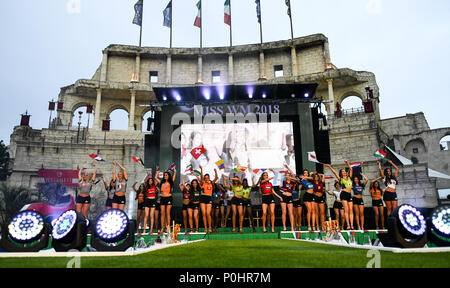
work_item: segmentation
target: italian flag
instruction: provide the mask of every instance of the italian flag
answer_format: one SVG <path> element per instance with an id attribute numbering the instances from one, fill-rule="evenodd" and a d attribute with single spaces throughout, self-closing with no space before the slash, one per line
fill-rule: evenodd
<path id="1" fill-rule="evenodd" d="M 194 26 L 201 28 L 201 0 L 196 4 L 196 5 L 198 9 L 198 13 L 195 19 Z"/>
<path id="2" fill-rule="evenodd" d="M 374 157 L 382 159 L 384 159 L 386 156 L 388 154 L 381 149 L 378 150 L 378 151 L 374 153 Z"/>
<path id="3" fill-rule="evenodd" d="M 227 24 L 231 26 L 231 10 L 230 1 L 232 0 L 226 0 L 224 4 L 224 20 L 225 24 Z"/>

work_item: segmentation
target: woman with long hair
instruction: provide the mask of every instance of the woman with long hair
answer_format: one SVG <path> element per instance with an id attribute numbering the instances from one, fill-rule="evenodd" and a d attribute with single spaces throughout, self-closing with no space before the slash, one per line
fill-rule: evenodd
<path id="1" fill-rule="evenodd" d="M 115 209 L 124 210 L 125 205 L 126 201 L 126 197 L 125 197 L 127 186 L 127 179 L 128 181 L 127 173 L 126 169 L 122 166 L 116 161 L 114 161 L 113 164 L 114 165 L 113 170 L 113 180 L 115 184 L 115 194 L 113 200 L 112 208 Z M 121 170 L 116 174 L 116 169 L 117 165 Z"/>
<path id="2" fill-rule="evenodd" d="M 254 190 L 255 186 L 255 185 L 250 186 L 249 187 L 247 178 L 242 180 L 243 190 L 243 216 L 245 219 L 245 214 L 248 213 L 249 225 L 250 229 L 251 227 L 254 233 L 256 231 L 255 230 L 252 212 L 252 206 L 250 198 L 250 194 L 253 188 Z"/>
<path id="3" fill-rule="evenodd" d="M 339 174 L 334 170 L 330 164 L 325 164 L 324 166 L 329 168 L 333 173 L 340 184 L 342 189 L 340 197 L 344 208 L 345 219 L 346 221 L 347 229 L 351 229 L 354 230 L 353 221 L 353 209 L 352 194 L 351 194 L 353 186 L 352 175 L 353 177 L 353 170 L 351 166 L 347 160 L 344 162 L 348 165 L 349 173 L 344 168 L 339 171 Z"/>
<path id="4" fill-rule="evenodd" d="M 209 174 L 203 174 L 203 168 L 204 167 L 200 166 L 200 173 L 201 171 L 200 180 L 200 184 L 202 191 L 200 198 L 200 206 L 203 218 L 203 221 L 206 233 L 212 233 L 211 213 L 212 207 L 212 193 L 213 187 L 218 178 L 217 169 L 214 169 L 215 173 L 215 178 L 211 181 Z"/>
<path id="5" fill-rule="evenodd" d="M 115 192 L 115 188 L 114 181 L 111 179 L 110 183 L 108 184 L 105 177 L 103 177 L 103 182 L 107 193 L 107 197 L 105 205 L 105 209 L 108 210 L 112 209 L 112 205 L 113 199 Z"/>
<path id="6" fill-rule="evenodd" d="M 156 204 L 157 190 L 157 186 L 155 181 L 155 177 L 154 179 L 151 174 L 148 174 L 147 178 L 145 180 L 145 188 L 146 194 L 145 192 L 144 207 L 144 228 L 143 233 L 146 233 L 147 223 L 149 216 L 150 218 L 150 230 L 149 234 L 152 235 L 153 233 L 153 227 L 157 216 L 155 217 Z M 156 226 L 157 229 L 157 223 L 155 226 Z"/>
<path id="7" fill-rule="evenodd" d="M 217 183 L 214 184 L 212 198 L 213 203 L 212 210 L 212 214 L 214 219 L 213 224 L 213 229 L 217 232 L 218 232 L 219 224 L 219 220 L 224 221 L 220 219 L 220 215 L 223 218 L 224 209 L 223 204 L 222 194 L 226 192 L 226 191 L 222 186 L 221 184 Z"/>
<path id="8" fill-rule="evenodd" d="M 235 232 L 236 228 L 236 217 L 238 213 L 239 215 L 239 232 L 242 232 L 243 218 L 243 187 L 241 179 L 236 177 L 234 178 L 227 178 L 232 181 L 232 185 L 227 185 L 226 179 L 224 176 L 224 184 L 225 188 L 232 190 L 234 192 L 234 196 L 231 201 L 232 205 L 232 220 L 233 232 Z"/>
<path id="9" fill-rule="evenodd" d="M 326 216 L 326 208 L 325 210 L 326 199 L 324 191 L 324 187 L 325 179 L 324 175 L 319 175 L 321 174 L 314 173 L 312 177 L 313 178 L 314 194 L 314 203 L 315 207 L 316 225 L 322 228 L 322 224 L 325 220 Z M 319 213 L 320 215 L 320 223 L 319 220 Z"/>
<path id="10" fill-rule="evenodd" d="M 262 216 L 263 232 L 267 232 L 266 227 L 267 211 L 268 209 L 271 221 L 271 229 L 274 233 L 275 217 L 275 204 L 274 195 L 280 199 L 281 202 L 282 198 L 277 194 L 276 194 L 270 181 L 274 178 L 273 177 L 269 178 L 267 172 L 263 172 L 258 182 L 259 190 L 262 195 L 262 209 L 263 214 Z"/>
<path id="11" fill-rule="evenodd" d="M 190 196 L 188 208 L 188 215 L 190 230 L 191 232 L 194 231 L 193 227 L 195 221 L 195 225 L 196 229 L 195 232 L 199 232 L 199 219 L 198 214 L 200 206 L 200 200 L 201 190 L 199 182 L 197 179 L 195 179 L 191 181 L 189 194 Z"/>
<path id="12" fill-rule="evenodd" d="M 341 193 L 341 185 L 336 181 L 334 185 L 335 190 L 331 192 L 329 187 L 328 186 L 327 194 L 328 194 L 335 197 L 335 201 L 333 205 L 333 208 L 335 213 L 335 217 L 338 222 L 338 227 L 342 227 L 342 231 L 344 229 L 345 217 L 345 213 L 343 205 L 340 197 Z"/>
<path id="13" fill-rule="evenodd" d="M 183 176 L 180 185 L 179 183 L 179 188 L 182 193 L 183 197 L 182 212 L 183 217 L 183 221 L 185 232 L 187 231 L 188 224 L 188 213 L 187 211 L 189 203 L 190 195 L 190 182 L 189 180 L 185 181 Z"/>
<path id="14" fill-rule="evenodd" d="M 381 225 L 382 229 L 385 229 L 384 222 L 384 207 L 382 198 L 383 192 L 380 186 L 379 180 L 383 178 L 379 177 L 371 181 L 370 186 L 370 191 L 372 199 L 372 205 L 375 217 L 375 222 L 377 231 L 379 228 L 379 224 L 381 221 Z"/>
<path id="15" fill-rule="evenodd" d="M 292 177 L 291 175 L 293 174 L 286 174 L 285 179 L 284 179 L 281 187 L 280 188 L 282 200 L 280 204 L 281 205 L 282 213 L 282 217 L 283 231 L 286 231 L 286 216 L 287 212 L 289 213 L 289 217 L 291 226 L 291 231 L 294 231 L 294 222 L 293 203 L 292 194 L 295 183 L 295 173 Z M 285 165 L 286 168 L 289 168 L 288 165 Z"/>
<path id="16" fill-rule="evenodd" d="M 91 202 L 90 192 L 91 192 L 96 176 L 97 171 L 97 167 L 94 162 L 94 171 L 92 177 L 88 172 L 84 172 L 82 177 L 82 169 L 79 169 L 78 174 L 78 178 L 79 182 L 78 189 L 79 187 L 78 194 L 76 200 L 76 211 L 83 214 L 83 215 L 87 220 L 87 215 Z"/>
<path id="17" fill-rule="evenodd" d="M 361 181 L 359 177 L 353 177 L 353 188 L 352 186 L 353 194 L 353 205 L 355 213 L 358 230 L 360 230 L 364 229 L 364 204 L 362 196 L 364 190 L 366 185 L 367 185 L 368 181 L 367 177 L 362 173 L 361 172 L 361 175 L 364 179 L 364 183 L 361 183 Z"/>
<path id="18" fill-rule="evenodd" d="M 136 225 L 136 233 L 139 233 L 139 227 L 141 222 L 141 218 L 143 218 L 145 213 L 144 212 L 145 184 L 143 183 L 142 182 L 137 190 L 136 187 L 137 182 L 135 182 L 132 187 L 133 189 L 136 193 L 135 200 L 138 200 L 137 214 Z M 144 230 L 145 232 L 145 228 L 144 226 Z"/>
<path id="19" fill-rule="evenodd" d="M 301 230 L 302 222 L 302 209 L 303 211 L 302 203 L 301 194 L 299 190 L 299 186 L 294 180 L 294 185 L 292 193 L 294 218 L 295 226 L 296 230 L 300 231 Z"/>
<path id="20" fill-rule="evenodd" d="M 162 180 L 160 180 L 155 176 L 155 180 L 159 186 L 161 193 L 160 198 L 161 220 L 161 232 L 163 232 L 165 228 L 168 233 L 166 225 L 170 225 L 171 221 L 171 216 L 170 212 L 173 205 L 173 200 L 172 193 L 174 184 L 176 177 L 176 168 L 172 177 L 169 171 L 164 171 Z M 158 176 L 159 171 L 159 167 L 157 165 L 157 170 L 156 172 Z"/>
<path id="21" fill-rule="evenodd" d="M 381 165 L 378 160 L 378 165 L 380 173 L 382 178 L 384 178 L 384 183 L 386 187 L 384 192 L 383 199 L 386 204 L 388 218 L 391 213 L 398 205 L 398 200 L 396 191 L 396 187 L 398 184 L 398 180 L 399 168 L 390 160 L 387 161 L 396 169 L 395 174 L 393 174 L 391 168 L 385 168 L 384 171 L 381 169 Z"/>

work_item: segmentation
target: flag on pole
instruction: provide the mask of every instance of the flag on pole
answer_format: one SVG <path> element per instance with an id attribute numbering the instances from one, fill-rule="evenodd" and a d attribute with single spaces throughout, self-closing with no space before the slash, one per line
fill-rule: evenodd
<path id="1" fill-rule="evenodd" d="M 133 156 L 132 159 L 133 161 L 137 163 L 141 163 L 143 166 L 144 164 L 143 160 L 139 157 L 137 157 Z"/>
<path id="2" fill-rule="evenodd" d="M 193 170 L 191 174 L 194 175 L 201 176 L 201 172 L 197 170 Z"/>
<path id="3" fill-rule="evenodd" d="M 226 169 L 225 168 L 223 159 L 220 159 L 220 160 L 216 162 L 216 164 L 220 170 Z"/>
<path id="4" fill-rule="evenodd" d="M 237 172 L 245 172 L 247 168 L 248 167 L 239 166 L 233 169 Z"/>
<path id="5" fill-rule="evenodd" d="M 285 2 L 288 8 L 287 11 L 288 16 L 291 16 L 291 11 L 290 0 L 285 0 Z"/>
<path id="6" fill-rule="evenodd" d="M 363 163 L 364 162 L 358 162 L 354 163 L 352 163 L 349 165 L 353 168 L 356 168 L 361 166 Z"/>
<path id="7" fill-rule="evenodd" d="M 224 4 L 224 23 L 228 25 L 231 25 L 231 11 L 230 0 L 226 0 Z"/>
<path id="8" fill-rule="evenodd" d="M 135 14 L 133 21 L 133 24 L 135 24 L 139 26 L 142 26 L 142 20 L 143 4 L 143 0 L 139 0 L 134 6 Z"/>
<path id="9" fill-rule="evenodd" d="M 193 167 L 190 163 L 186 168 L 185 173 L 189 173 L 193 172 Z"/>
<path id="10" fill-rule="evenodd" d="M 314 152 L 308 152 L 308 160 L 311 162 L 319 163 L 320 165 L 320 163 L 317 159 L 316 153 Z"/>
<path id="11" fill-rule="evenodd" d="M 171 166 L 165 171 L 171 171 L 175 169 L 176 167 L 176 163 L 175 162 L 171 164 Z"/>
<path id="12" fill-rule="evenodd" d="M 258 23 L 261 23 L 261 9 L 260 0 L 255 0 L 256 5 L 256 9 L 257 15 Z"/>
<path id="13" fill-rule="evenodd" d="M 163 27 L 164 26 L 171 28 L 172 26 L 172 0 L 170 0 L 170 1 L 167 6 L 163 12 L 164 19 L 163 23 Z"/>
<path id="14" fill-rule="evenodd" d="M 194 26 L 199 27 L 197 28 L 201 28 L 201 0 L 199 0 L 199 1 L 196 5 L 198 9 L 198 13 L 195 19 Z"/>
<path id="15" fill-rule="evenodd" d="M 381 149 L 378 150 L 378 151 L 374 153 L 374 157 L 382 159 L 384 159 L 386 156 L 388 154 Z"/>
<path id="16" fill-rule="evenodd" d="M 195 148 L 190 152 L 193 157 L 197 160 L 200 156 L 206 152 L 206 150 L 203 145 L 202 146 Z"/>
<path id="17" fill-rule="evenodd" d="M 103 162 L 106 161 L 99 156 L 95 154 L 92 154 L 88 156 L 97 161 Z"/>

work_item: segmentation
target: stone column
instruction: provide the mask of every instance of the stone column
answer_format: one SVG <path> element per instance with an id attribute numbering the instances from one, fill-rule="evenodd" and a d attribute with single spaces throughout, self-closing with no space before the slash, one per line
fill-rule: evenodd
<path id="1" fill-rule="evenodd" d="M 200 55 L 198 56 L 198 60 L 197 77 L 197 83 L 203 83 L 202 76 L 202 55 Z"/>
<path id="2" fill-rule="evenodd" d="M 298 76 L 297 59 L 296 52 L 296 48 L 297 47 L 293 46 L 291 48 L 291 54 L 292 72 L 292 76 Z"/>
<path id="3" fill-rule="evenodd" d="M 230 53 L 228 57 L 228 83 L 230 83 L 230 84 L 234 82 L 234 68 L 233 59 L 233 55 Z"/>
<path id="4" fill-rule="evenodd" d="M 108 53 L 105 49 L 103 52 L 103 56 L 101 68 L 100 81 L 107 81 L 107 73 L 108 57 Z"/>
<path id="5" fill-rule="evenodd" d="M 128 130 L 130 131 L 134 131 L 135 117 L 135 104 L 136 92 L 135 90 L 131 90 L 131 99 L 130 103 L 129 120 L 129 125 Z"/>
<path id="6" fill-rule="evenodd" d="M 135 76 L 133 80 L 134 80 L 139 83 L 140 81 L 140 56 L 138 53 L 136 56 L 135 73 L 134 71 Z"/>
<path id="7" fill-rule="evenodd" d="M 166 69 L 166 82 L 168 85 L 172 84 L 172 58 L 170 52 L 167 56 Z"/>
<path id="8" fill-rule="evenodd" d="M 96 130 L 101 130 L 101 107 L 102 93 L 102 89 L 98 88 L 97 91 L 97 95 L 95 108 L 94 113 L 94 122 L 93 129 Z"/>
<path id="9" fill-rule="evenodd" d="M 261 49 L 259 57 L 259 70 L 260 74 L 259 79 L 262 80 L 267 79 L 266 75 L 265 74 L 264 52 Z"/>
<path id="10" fill-rule="evenodd" d="M 329 110 L 328 112 L 330 116 L 334 115 L 335 109 L 334 95 L 333 83 L 333 79 L 327 79 L 328 85 L 328 100 L 332 101 L 333 102 L 329 103 Z"/>

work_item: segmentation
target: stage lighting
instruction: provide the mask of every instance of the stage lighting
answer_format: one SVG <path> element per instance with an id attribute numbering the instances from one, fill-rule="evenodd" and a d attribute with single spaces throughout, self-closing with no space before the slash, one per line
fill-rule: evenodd
<path id="1" fill-rule="evenodd" d="M 79 213 L 74 210 L 68 210 L 59 216 L 56 220 L 53 226 L 52 235 L 52 246 L 57 252 L 64 251 L 68 251 L 74 249 L 81 251 L 86 245 L 87 237 L 87 222 L 85 218 Z"/>
<path id="2" fill-rule="evenodd" d="M 6 251 L 15 252 L 36 252 L 44 248 L 48 245 L 48 238 L 49 230 L 48 226 L 44 221 L 43 216 L 38 212 L 31 210 L 27 210 L 19 213 L 10 221 L 8 225 L 3 227 L 2 231 L 4 231 L 1 240 L 2 246 Z"/>
<path id="3" fill-rule="evenodd" d="M 305 93 L 304 96 L 305 98 L 309 98 L 310 94 L 309 93 Z"/>
<path id="4" fill-rule="evenodd" d="M 295 98 L 297 96 L 295 94 L 291 94 L 291 98 Z"/>
<path id="5" fill-rule="evenodd" d="M 134 240 L 135 222 L 129 220 L 127 215 L 122 210 L 112 209 L 104 212 L 97 218 L 94 229 L 94 234 L 91 240 L 91 246 L 96 249 L 102 251 L 123 251 L 130 247 L 134 244 Z"/>
<path id="6" fill-rule="evenodd" d="M 426 232 L 427 226 L 424 216 L 418 209 L 408 204 L 404 204 L 394 209 L 387 220 L 389 236 L 387 239 L 386 235 L 378 234 L 379 237 L 384 246 L 388 246 L 408 248 L 419 248 L 424 247 L 428 240 Z"/>
<path id="7" fill-rule="evenodd" d="M 164 101 L 167 101 L 167 96 L 164 95 L 163 98 Z"/>
<path id="8" fill-rule="evenodd" d="M 209 88 L 203 88 L 202 91 L 202 93 L 204 97 L 206 100 L 210 100 L 211 96 L 211 92 Z"/>
<path id="9" fill-rule="evenodd" d="M 254 87 L 252 86 L 248 86 L 246 90 L 247 90 L 247 92 L 249 99 L 252 99 L 254 94 Z"/>
<path id="10" fill-rule="evenodd" d="M 224 100 L 225 96 L 225 87 L 226 86 L 220 85 L 218 86 L 217 87 L 217 91 L 219 95 L 220 100 Z"/>
<path id="11" fill-rule="evenodd" d="M 264 99 L 266 99 L 267 95 L 265 92 L 263 92 L 262 97 Z"/>
<path id="12" fill-rule="evenodd" d="M 428 224 L 429 228 L 428 232 L 428 236 L 431 242 L 438 246 L 450 246 L 450 205 L 446 205 L 435 208 L 432 212 L 431 215 L 428 219 Z"/>

